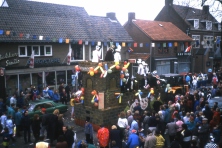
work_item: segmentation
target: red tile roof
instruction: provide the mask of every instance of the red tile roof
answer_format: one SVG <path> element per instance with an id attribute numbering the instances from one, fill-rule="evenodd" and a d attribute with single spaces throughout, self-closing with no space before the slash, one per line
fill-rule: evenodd
<path id="1" fill-rule="evenodd" d="M 151 38 L 151 40 L 156 41 L 192 41 L 192 38 L 188 36 L 181 30 L 173 24 L 170 22 L 155 21 L 143 20 L 135 19 L 137 20 L 133 20 L 133 23 L 141 30 Z"/>

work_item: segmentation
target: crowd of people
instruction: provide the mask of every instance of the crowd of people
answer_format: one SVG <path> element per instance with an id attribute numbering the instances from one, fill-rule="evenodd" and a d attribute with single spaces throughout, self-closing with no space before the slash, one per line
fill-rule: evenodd
<path id="1" fill-rule="evenodd" d="M 65 125 L 63 119 L 63 115 L 59 113 L 59 110 L 56 110 L 52 113 L 47 113 L 45 108 L 41 109 L 42 116 L 35 114 L 32 119 L 28 116 L 28 112 L 27 108 L 29 101 L 41 99 L 50 99 L 56 102 L 60 102 L 71 106 L 71 120 L 74 120 L 74 103 L 76 96 L 71 94 L 71 90 L 68 84 L 65 88 L 62 82 L 58 90 L 52 90 L 48 87 L 44 87 L 41 93 L 33 86 L 25 91 L 16 92 L 8 98 L 5 104 L 4 104 L 2 99 L 0 99 L 0 107 L 1 135 L 3 138 L 3 146 L 7 148 L 9 144 L 9 141 L 16 142 L 16 137 L 21 137 L 21 131 L 23 131 L 24 143 L 25 144 L 33 142 L 37 148 L 44 146 L 49 147 L 53 145 L 57 148 L 72 148 L 75 144 L 77 148 L 95 147 L 93 139 L 97 138 L 98 142 L 98 147 L 109 148 L 133 148 L 137 147 L 146 148 L 206 148 L 222 147 L 221 142 L 221 111 L 218 107 L 218 102 L 215 102 L 214 106 L 210 108 L 208 101 L 215 96 L 221 96 L 221 91 L 219 87 L 221 83 L 220 79 L 216 74 L 212 73 L 211 79 L 201 79 L 201 74 L 195 75 L 187 74 L 185 80 L 189 87 L 193 93 L 177 94 L 174 97 L 166 95 L 167 98 L 155 97 L 149 98 L 149 106 L 144 110 L 142 109 L 139 102 L 139 98 L 135 98 L 135 105 L 132 110 L 128 110 L 122 111 L 117 119 L 117 124 L 109 128 L 105 127 L 104 125 L 100 125 L 100 128 L 97 132 L 97 137 L 92 137 L 94 130 L 92 125 L 88 119 L 86 120 L 84 128 L 85 139 L 78 142 L 74 140 L 75 134 L 72 129 Z M 31 132 L 35 140 L 31 142 Z M 208 85 L 212 85 L 214 87 L 205 87 Z M 48 142 L 43 141 L 48 138 Z"/>

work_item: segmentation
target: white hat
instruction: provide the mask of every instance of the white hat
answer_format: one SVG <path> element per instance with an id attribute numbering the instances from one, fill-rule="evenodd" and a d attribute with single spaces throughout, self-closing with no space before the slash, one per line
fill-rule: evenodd
<path id="1" fill-rule="evenodd" d="M 118 45 L 116 50 L 114 50 L 120 52 L 121 51 L 121 47 L 122 46 Z"/>
<path id="2" fill-rule="evenodd" d="M 145 61 L 142 61 L 142 65 L 146 66 L 147 65 L 149 64 L 145 63 Z"/>
<path id="3" fill-rule="evenodd" d="M 125 73 L 125 76 L 129 76 L 129 73 Z"/>
<path id="4" fill-rule="evenodd" d="M 155 70 L 151 73 L 154 75 L 158 74 L 157 73 L 157 71 Z"/>
<path id="5" fill-rule="evenodd" d="M 132 74 L 131 80 L 132 79 L 136 78 L 136 76 L 135 78 Z"/>
<path id="6" fill-rule="evenodd" d="M 138 59 L 137 62 L 138 64 L 142 63 L 142 59 Z"/>
<path id="7" fill-rule="evenodd" d="M 96 50 L 99 50 L 101 47 L 100 46 L 96 46 Z"/>

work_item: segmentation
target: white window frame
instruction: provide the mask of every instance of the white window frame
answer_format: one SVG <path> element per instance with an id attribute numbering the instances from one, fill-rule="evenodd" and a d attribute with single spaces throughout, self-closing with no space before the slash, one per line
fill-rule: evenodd
<path id="1" fill-rule="evenodd" d="M 19 47 L 18 45 L 18 53 L 19 57 L 27 57 L 27 46 L 20 45 Z M 20 48 L 25 48 L 25 55 L 21 55 L 20 52 Z"/>
<path id="2" fill-rule="evenodd" d="M 199 29 L 199 19 L 194 19 L 194 27 L 195 29 Z"/>
<path id="3" fill-rule="evenodd" d="M 92 61 L 92 49 L 94 49 L 97 45 L 94 45 L 95 47 L 92 47 L 91 43 L 89 46 L 89 60 Z M 100 60 L 103 60 L 103 56 L 104 58 L 103 53 L 103 45 L 101 45 L 101 50 L 100 48 L 101 53 L 101 57 Z M 108 50 L 108 49 L 107 48 L 107 50 Z"/>
<path id="4" fill-rule="evenodd" d="M 183 42 L 179 42 L 179 44 L 181 52 L 184 52 L 185 50 L 185 44 Z"/>
<path id="5" fill-rule="evenodd" d="M 81 61 L 85 61 L 85 46 L 87 45 L 82 44 L 82 48 L 83 52 L 82 55 L 83 53 L 83 59 L 73 59 L 71 55 L 71 59 L 70 62 Z M 71 44 L 69 44 L 69 48 L 71 48 Z M 67 54 L 68 54 L 68 53 L 67 52 Z"/>
<path id="6" fill-rule="evenodd" d="M 47 56 L 52 56 L 52 45 L 45 45 L 44 48 L 44 55 Z M 50 49 L 50 54 L 47 54 L 46 49 L 48 46 Z"/>
<path id="7" fill-rule="evenodd" d="M 214 42 L 214 37 L 209 35 L 204 35 L 203 38 L 204 43 L 203 47 L 206 48 L 213 48 Z M 207 41 L 211 42 L 210 43 L 208 46 Z"/>
<path id="8" fill-rule="evenodd" d="M 218 31 L 221 31 L 221 23 L 218 23 Z"/>
<path id="9" fill-rule="evenodd" d="M 192 37 L 195 42 L 194 46 L 192 47 L 196 48 L 199 48 L 200 46 L 200 35 L 192 35 Z M 197 47 L 196 44 L 197 39 L 199 41 L 199 45 Z"/>
<path id="10" fill-rule="evenodd" d="M 40 46 L 38 45 L 32 45 L 32 51 L 34 51 L 34 56 L 40 56 Z M 34 47 L 35 47 L 39 48 L 37 49 L 38 53 L 37 55 L 34 49 Z"/>
<path id="11" fill-rule="evenodd" d="M 35 54 L 35 56 L 52 56 L 52 45 L 41 45 L 44 46 L 44 55 L 40 55 L 40 49 L 40 45 L 31 45 L 31 49 L 33 50 L 33 47 L 38 47 L 38 52 L 39 54 Z M 26 54 L 28 54 L 27 50 L 27 46 L 29 45 L 19 45 L 18 48 L 18 56 L 21 57 L 30 57 Z M 20 52 L 20 48 L 25 48 L 25 55 L 21 55 Z M 46 48 L 49 47 L 50 47 L 51 53 L 49 54 L 46 53 Z"/>
<path id="12" fill-rule="evenodd" d="M 212 30 L 212 22 L 210 21 L 206 21 L 206 30 Z"/>

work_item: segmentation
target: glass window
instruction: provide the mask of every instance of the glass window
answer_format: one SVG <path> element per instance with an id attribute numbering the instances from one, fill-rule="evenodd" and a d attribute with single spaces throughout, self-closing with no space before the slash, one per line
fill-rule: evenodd
<path id="1" fill-rule="evenodd" d="M 193 47 L 198 48 L 200 47 L 200 35 L 192 35 L 192 37 L 195 43 L 194 43 Z"/>
<path id="2" fill-rule="evenodd" d="M 206 24 L 206 30 L 212 30 L 212 22 L 211 21 L 207 21 Z"/>
<path id="3" fill-rule="evenodd" d="M 27 46 L 27 56 L 31 56 L 32 52 L 32 47 L 31 46 Z"/>
<path id="4" fill-rule="evenodd" d="M 45 78 L 46 76 L 45 81 L 47 82 L 45 82 L 47 86 L 54 86 L 56 84 L 55 81 L 55 72 L 54 71 L 52 72 L 45 72 Z"/>
<path id="5" fill-rule="evenodd" d="M 19 87 L 20 91 L 25 91 L 25 89 L 30 87 L 30 74 L 20 74 L 19 77 L 19 83 L 20 81 Z"/>
<path id="6" fill-rule="evenodd" d="M 84 60 L 84 55 L 83 57 L 84 54 L 83 45 L 75 44 L 71 44 L 72 51 L 71 56 L 71 60 Z"/>
<path id="7" fill-rule="evenodd" d="M 15 92 L 18 87 L 18 79 L 17 75 L 9 75 L 7 76 L 6 77 L 6 85 L 7 83 L 6 88 L 7 93 L 10 97 L 14 92 L 15 94 Z"/>
<path id="8" fill-rule="evenodd" d="M 35 56 L 39 56 L 40 54 L 39 50 L 39 46 L 32 46 L 32 50 L 34 50 L 34 54 Z"/>
<path id="9" fill-rule="evenodd" d="M 27 46 L 21 46 L 17 47 L 19 48 L 19 57 L 27 56 L 26 47 Z"/>
<path id="10" fill-rule="evenodd" d="M 45 45 L 45 56 L 52 56 L 52 46 L 51 45 L 47 45 L 46 47 Z"/>
<path id="11" fill-rule="evenodd" d="M 57 81 L 57 85 L 60 85 L 62 83 L 66 84 L 66 71 L 56 71 Z"/>
<path id="12" fill-rule="evenodd" d="M 25 45 L 23 46 L 18 46 L 18 49 L 19 57 L 30 57 L 32 53 L 33 50 L 35 55 L 36 56 L 52 56 L 52 46 L 50 45 L 44 45 L 38 46 L 40 45 L 29 46 L 25 46 Z"/>
<path id="13" fill-rule="evenodd" d="M 185 48 L 184 50 L 185 46 L 184 48 L 184 44 L 185 43 L 181 42 L 180 41 L 179 46 L 181 50 L 181 52 L 184 52 Z"/>
<path id="14" fill-rule="evenodd" d="M 194 19 L 194 27 L 195 29 L 199 29 L 199 19 Z"/>
<path id="15" fill-rule="evenodd" d="M 92 60 L 93 56 L 93 51 L 96 50 L 96 45 L 90 45 L 89 53 L 90 57 L 90 60 Z M 98 50 L 98 55 L 100 58 L 100 60 L 103 60 L 103 47 L 102 44 L 100 50 Z"/>
<path id="16" fill-rule="evenodd" d="M 43 107 L 44 105 L 44 108 L 47 108 L 45 109 L 53 107 L 52 103 L 48 102 L 50 103 L 44 103 Z"/>
<path id="17" fill-rule="evenodd" d="M 214 44 L 214 37 L 212 36 L 203 36 L 203 42 L 204 40 L 203 45 L 203 47 L 206 48 L 212 48 Z"/>
<path id="18" fill-rule="evenodd" d="M 40 90 L 39 91 L 39 93 L 41 93 L 43 89 L 42 78 L 42 73 L 32 73 L 32 85 L 36 87 L 36 89 Z"/>
<path id="19" fill-rule="evenodd" d="M 40 56 L 44 56 L 45 54 L 44 50 L 44 46 L 40 46 Z"/>

